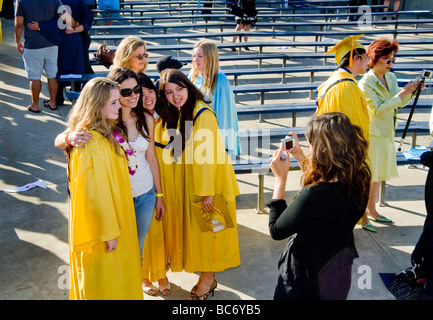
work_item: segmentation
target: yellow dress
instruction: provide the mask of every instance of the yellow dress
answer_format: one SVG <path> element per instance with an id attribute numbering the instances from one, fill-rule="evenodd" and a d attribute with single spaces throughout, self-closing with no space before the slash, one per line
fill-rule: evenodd
<path id="1" fill-rule="evenodd" d="M 203 272 L 217 272 L 240 265 L 240 259 L 237 228 L 236 223 L 236 206 L 235 197 L 239 194 L 239 190 L 233 168 L 227 155 L 215 115 L 208 105 L 201 101 L 196 104 L 194 112 L 195 119 L 192 133 L 187 142 L 181 158 L 175 163 L 172 154 L 167 130 L 160 125 L 156 125 L 155 141 L 160 144 L 164 181 L 166 201 L 167 213 L 165 221 L 166 243 L 169 262 L 172 271 Z M 217 232 L 207 231 L 202 231 L 198 220 L 192 211 L 193 203 L 200 203 L 204 196 L 214 196 L 214 201 L 219 198 L 223 198 L 227 204 L 230 217 L 234 225 Z"/>
<path id="2" fill-rule="evenodd" d="M 358 86 L 356 80 L 351 73 L 341 68 L 336 71 L 333 74 L 328 80 L 318 87 L 317 102 L 318 107 L 316 113 L 319 115 L 332 112 L 340 112 L 346 114 L 349 118 L 352 124 L 361 128 L 365 139 L 369 141 L 369 117 L 366 100 L 363 93 Z"/>
<path id="3" fill-rule="evenodd" d="M 90 131 L 94 139 L 83 148 L 73 148 L 71 152 L 68 171 L 70 196 L 69 211 L 70 299 L 74 300 L 119 299 L 144 299 L 141 287 L 140 258 L 137 236 L 134 208 L 126 158 L 117 154 L 110 142 L 95 131 Z M 117 238 L 118 246 L 113 252 L 107 253 L 105 242 Z"/>
<path id="4" fill-rule="evenodd" d="M 170 210 L 166 210 L 163 220 L 157 221 L 155 217 L 156 211 L 154 211 L 154 217 L 152 221 L 145 240 L 143 249 L 142 272 L 142 277 L 148 279 L 152 282 L 156 282 L 160 279 L 164 279 L 168 270 L 169 270 L 167 254 L 165 242 L 165 230 L 164 225 L 168 215 L 170 215 Z M 161 174 L 161 183 L 162 193 L 164 193 L 164 203 L 167 207 L 167 189 L 165 185 L 164 175 Z M 164 170 L 161 159 L 162 149 L 160 148 L 155 148 L 156 153 L 160 169 L 160 171 Z M 161 123 L 161 118 L 157 118 L 155 121 L 155 126 Z M 164 171 L 168 171 L 166 167 Z"/>
<path id="5" fill-rule="evenodd" d="M 367 102 L 370 119 L 370 130 L 369 134 L 370 138 L 369 154 L 369 158 L 371 162 L 372 182 L 385 181 L 398 176 L 395 146 L 395 130 L 397 115 L 397 109 L 406 106 L 412 99 L 411 95 L 407 95 L 402 100 L 398 95 L 400 90 L 396 76 L 390 72 L 384 74 L 388 88 L 383 85 L 371 69 L 359 82 L 359 86 L 365 97 Z"/>

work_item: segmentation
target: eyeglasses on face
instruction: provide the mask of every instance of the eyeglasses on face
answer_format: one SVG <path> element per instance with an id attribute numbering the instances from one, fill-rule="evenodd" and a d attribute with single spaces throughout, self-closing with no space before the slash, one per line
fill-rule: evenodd
<path id="1" fill-rule="evenodd" d="M 140 54 L 135 57 L 139 60 L 142 60 L 146 58 L 147 59 L 148 58 L 148 54 L 146 53 L 142 55 L 143 54 Z"/>
<path id="2" fill-rule="evenodd" d="M 390 59 L 389 58 L 386 62 L 387 65 L 388 63 L 388 65 L 392 63 L 393 64 L 394 64 L 396 60 L 395 56 L 394 58 Z"/>
<path id="3" fill-rule="evenodd" d="M 120 89 L 120 95 L 123 97 L 128 97 L 132 95 L 132 93 L 136 94 L 140 94 L 141 92 L 141 87 L 142 86 L 138 85 L 131 89 L 131 88 Z"/>

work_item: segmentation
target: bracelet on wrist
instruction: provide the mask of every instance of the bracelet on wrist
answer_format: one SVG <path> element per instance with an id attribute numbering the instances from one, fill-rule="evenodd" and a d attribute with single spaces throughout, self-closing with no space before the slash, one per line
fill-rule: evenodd
<path id="1" fill-rule="evenodd" d="M 163 197 L 164 195 L 164 193 L 156 193 L 156 197 Z"/>
<path id="2" fill-rule="evenodd" d="M 68 139 L 69 133 L 67 133 L 64 140 L 66 145 L 70 147 L 72 147 L 72 146 L 68 141 Z"/>

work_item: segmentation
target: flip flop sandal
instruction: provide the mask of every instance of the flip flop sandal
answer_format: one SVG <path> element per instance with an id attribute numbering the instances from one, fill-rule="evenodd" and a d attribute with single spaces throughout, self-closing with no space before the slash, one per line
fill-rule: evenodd
<path id="1" fill-rule="evenodd" d="M 49 100 L 44 100 L 43 104 L 44 104 L 45 107 L 50 109 L 51 110 L 56 110 L 58 109 L 57 106 L 54 108 L 52 108 L 49 104 Z"/>
<path id="2" fill-rule="evenodd" d="M 38 110 L 35 110 L 31 109 L 31 106 L 29 106 L 28 105 L 27 110 L 34 113 L 39 113 L 42 111 Z"/>

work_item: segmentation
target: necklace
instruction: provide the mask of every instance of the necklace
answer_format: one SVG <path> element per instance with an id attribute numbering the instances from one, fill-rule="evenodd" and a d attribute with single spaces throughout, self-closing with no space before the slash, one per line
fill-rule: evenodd
<path id="1" fill-rule="evenodd" d="M 116 129 L 113 132 L 113 137 L 116 142 L 124 150 L 128 165 L 129 173 L 130 175 L 134 175 L 137 169 L 136 158 L 134 154 L 133 150 L 129 143 L 122 137 L 121 136 Z"/>

